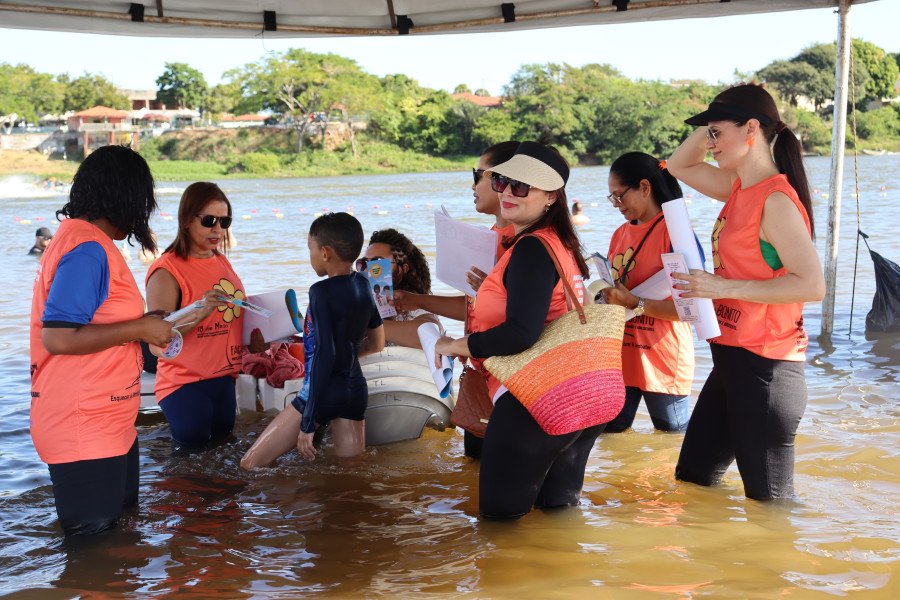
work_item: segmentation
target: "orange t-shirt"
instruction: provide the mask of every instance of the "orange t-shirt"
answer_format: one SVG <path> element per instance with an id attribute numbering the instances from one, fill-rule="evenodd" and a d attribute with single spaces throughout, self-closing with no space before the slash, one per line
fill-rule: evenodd
<path id="1" fill-rule="evenodd" d="M 157 401 L 161 401 L 184 384 L 230 375 L 236 377 L 240 370 L 242 349 L 241 307 L 229 305 L 215 311 L 184 336 L 184 345 L 180 354 L 172 359 L 161 358 L 158 363 L 155 390 Z M 181 293 L 180 309 L 201 298 L 204 293 L 213 288 L 222 290 L 223 294 L 240 298 L 245 296 L 242 283 L 224 255 L 217 253 L 208 258 L 179 258 L 172 252 L 166 252 L 152 264 L 147 274 L 147 282 L 158 269 L 164 269 L 176 279 Z"/>
<path id="2" fill-rule="evenodd" d="M 650 392 L 678 395 L 690 395 L 694 371 L 694 348 L 691 328 L 688 323 L 655 318 L 648 315 L 642 315 L 626 321 L 622 349 L 622 360 L 625 385 Z M 608 253 L 614 278 L 621 278 L 624 285 L 630 290 L 642 283 L 663 268 L 660 254 L 671 252 L 671 243 L 662 212 L 657 217 L 645 223 L 637 225 L 627 222 L 618 228 L 612 236 Z M 634 254 L 643 239 L 643 243 L 636 255 Z M 628 273 L 622 273 L 627 267 Z"/>
<path id="3" fill-rule="evenodd" d="M 59 262 L 69 251 L 86 242 L 98 242 L 106 253 L 109 270 L 109 284 L 107 297 L 94 313 L 90 325 L 110 324 L 139 318 L 143 315 L 144 303 L 132 274 L 113 240 L 95 225 L 80 219 L 67 219 L 62 222 L 51 244 L 42 256 L 35 280 L 30 329 L 31 357 L 31 435 L 40 458 L 48 465 L 120 456 L 128 452 L 136 437 L 135 421 L 140 403 L 140 378 L 143 362 L 139 344 L 131 342 L 86 355 L 51 355 L 42 343 L 42 315 Z"/>
<path id="4" fill-rule="evenodd" d="M 804 219 L 808 232 L 812 232 L 809 219 L 797 194 L 783 174 L 773 176 L 743 190 L 739 179 L 735 182 L 730 196 L 716 221 L 712 235 L 713 258 L 716 275 L 736 280 L 763 280 L 786 276 L 787 270 L 783 267 L 774 271 L 764 260 L 760 245 L 760 225 L 766 200 L 773 192 L 782 192 L 791 199 Z M 808 337 L 803 325 L 803 303 L 779 304 L 758 303 L 732 299 L 713 300 L 721 331 L 720 336 L 709 341 L 718 344 L 741 347 L 766 358 L 793 361 L 804 361 Z"/>
<path id="5" fill-rule="evenodd" d="M 500 257 L 490 274 L 486 277 L 478 291 L 470 325 L 472 333 L 488 330 L 505 322 L 506 318 L 507 291 L 503 282 L 503 277 L 512 254 L 512 247 Z M 566 276 L 579 302 L 583 303 L 585 292 L 582 275 L 572 255 L 550 228 L 543 228 L 529 234 L 544 239 L 553 249 Z M 568 311 L 562 280 L 558 281 L 553 290 L 549 309 L 545 321 L 545 325 L 553 321 Z M 483 367 L 483 360 L 472 358 L 472 364 L 484 374 L 487 380 L 489 392 L 492 398 L 502 384 Z"/>

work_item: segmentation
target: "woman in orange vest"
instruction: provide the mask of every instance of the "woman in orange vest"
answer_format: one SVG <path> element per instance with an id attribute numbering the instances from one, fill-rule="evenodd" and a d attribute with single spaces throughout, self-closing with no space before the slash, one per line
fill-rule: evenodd
<path id="1" fill-rule="evenodd" d="M 183 349 L 177 357 L 160 359 L 157 367 L 155 391 L 157 400 L 167 419 L 174 441 L 182 447 L 199 447 L 214 439 L 228 435 L 233 429 L 236 410 L 235 381 L 240 370 L 242 349 L 241 307 L 228 300 L 244 298 L 243 285 L 224 254 L 218 248 L 229 248 L 229 230 L 232 220 L 232 208 L 224 192 L 214 183 L 196 182 L 187 187 L 181 198 L 178 214 L 178 232 L 174 241 L 149 268 L 146 281 L 148 307 L 152 310 L 175 311 L 202 298 L 206 306 L 189 323 L 179 329 L 184 337 Z"/>
<path id="2" fill-rule="evenodd" d="M 820 301 L 824 294 L 824 277 L 812 239 L 814 230 L 810 195 L 799 141 L 781 119 L 773 98 L 759 85 L 741 84 L 719 93 L 705 111 L 685 121 L 699 128 L 685 140 L 667 163 L 673 175 L 709 197 L 725 202 L 713 229 L 712 246 L 715 275 L 698 270 L 674 276 L 686 282 L 675 287 L 685 292 L 682 297 L 713 298 L 721 335 L 711 341 L 713 368 L 695 405 L 676 469 L 676 478 L 704 485 L 717 484 L 730 464 L 736 460 L 747 497 L 760 500 L 790 497 L 793 493 L 794 443 L 796 431 L 806 406 L 807 390 L 803 368 L 808 340 L 803 324 L 803 302 Z M 708 150 L 719 167 L 703 162 Z"/>
<path id="3" fill-rule="evenodd" d="M 565 186 L 570 168 L 555 149 L 536 142 L 523 142 L 509 161 L 493 167 L 492 186 L 500 195 L 502 216 L 514 225 L 515 236 L 508 241 L 509 250 L 503 255 L 479 288 L 471 321 L 472 333 L 459 339 L 441 338 L 435 347 L 438 354 L 476 358 L 473 363 L 484 371 L 495 406 L 487 427 L 482 453 L 479 483 L 479 509 L 482 517 L 492 519 L 516 519 L 528 513 L 532 507 L 547 508 L 576 505 L 579 500 L 588 455 L 604 425 L 599 425 L 562 435 L 548 435 L 519 401 L 482 367 L 482 359 L 492 356 L 517 354 L 533 346 L 547 324 L 567 312 L 562 282 L 551 257 L 539 237 L 553 248 L 564 273 L 582 302 L 584 293 L 583 279 L 589 274 L 566 204 Z"/>
<path id="4" fill-rule="evenodd" d="M 148 223 L 156 204 L 151 173 L 143 157 L 122 146 L 106 146 L 92 152 L 81 164 L 73 180 L 68 202 L 56 214 L 64 217 L 52 243 L 42 255 L 35 281 L 30 326 L 31 368 L 31 435 L 40 458 L 49 466 L 57 514 L 65 535 L 91 535 L 115 526 L 124 508 L 136 505 L 138 497 L 138 445 L 135 421 L 140 402 L 141 351 L 137 340 L 164 346 L 174 337 L 171 324 L 154 315 L 145 315 L 143 299 L 115 241 L 133 237 L 146 249 L 155 250 Z"/>
<path id="5" fill-rule="evenodd" d="M 689 397 L 694 371 L 694 351 L 691 326 L 679 320 L 673 299 L 655 300 L 640 298 L 629 291 L 663 269 L 660 254 L 671 252 L 671 244 L 661 208 L 663 202 L 682 197 L 682 192 L 677 180 L 667 171 L 665 163 L 646 153 L 632 152 L 618 157 L 610 167 L 608 199 L 627 221 L 613 233 L 608 254 L 616 287 L 603 289 L 604 298 L 607 303 L 621 305 L 634 311 L 635 316 L 626 323 L 622 351 L 622 364 L 626 390 L 626 400 L 621 412 L 615 419 L 606 425 L 605 432 L 620 432 L 631 427 L 642 396 L 655 429 L 670 432 L 683 431 L 687 426 L 690 415 Z"/>
<path id="6" fill-rule="evenodd" d="M 474 198 L 474 207 L 477 213 L 494 216 L 495 221 L 490 228 L 497 233 L 497 260 L 505 253 L 504 241 L 515 235 L 514 226 L 502 217 L 500 205 L 500 195 L 491 188 L 491 170 L 493 166 L 503 163 L 512 158 L 521 142 L 515 141 L 505 141 L 487 148 L 480 157 L 477 167 L 472 169 L 474 182 L 471 187 Z M 427 294 L 417 294 L 404 291 L 396 291 L 393 299 L 398 310 L 410 310 L 423 309 L 434 314 L 466 322 L 465 331 L 469 332 L 471 315 L 474 298 L 467 296 L 442 296 Z M 464 455 L 474 458 L 479 458 L 481 454 L 481 439 L 466 430 L 464 436 Z M 468 283 L 477 291 L 486 274 L 474 267 L 467 275 Z"/>

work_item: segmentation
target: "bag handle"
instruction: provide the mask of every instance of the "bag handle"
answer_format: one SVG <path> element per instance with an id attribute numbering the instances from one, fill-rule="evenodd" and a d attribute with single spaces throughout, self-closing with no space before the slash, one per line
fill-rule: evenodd
<path id="1" fill-rule="evenodd" d="M 578 313 L 581 324 L 587 324 L 587 319 L 582 304 L 578 301 L 577 297 L 567 279 L 565 273 L 560 264 L 555 252 L 548 242 L 540 236 L 533 235 L 529 237 L 535 237 L 542 243 L 552 260 L 563 285 L 564 293 L 569 311 L 575 310 Z"/>

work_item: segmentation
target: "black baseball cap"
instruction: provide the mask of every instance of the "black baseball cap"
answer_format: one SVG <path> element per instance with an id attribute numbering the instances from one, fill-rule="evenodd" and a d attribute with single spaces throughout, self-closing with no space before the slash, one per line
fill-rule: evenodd
<path id="1" fill-rule="evenodd" d="M 740 84 L 726 90 L 716 96 L 705 111 L 685 120 L 687 124 L 697 126 L 707 125 L 710 121 L 731 121 L 744 122 L 750 119 L 756 119 L 764 126 L 773 125 L 779 121 L 777 108 L 773 98 L 762 86 L 753 84 Z"/>
<path id="2" fill-rule="evenodd" d="M 35 237 L 42 237 L 46 239 L 52 239 L 53 235 L 50 229 L 46 227 L 42 227 L 36 230 Z"/>

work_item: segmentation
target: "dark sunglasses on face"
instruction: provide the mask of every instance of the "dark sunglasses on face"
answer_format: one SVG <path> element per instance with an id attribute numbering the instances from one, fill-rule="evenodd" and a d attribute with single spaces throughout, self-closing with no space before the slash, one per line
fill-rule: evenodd
<path id="1" fill-rule="evenodd" d="M 384 260 L 384 257 L 374 257 L 370 258 L 362 257 L 357 259 L 355 263 L 355 267 L 358 272 L 362 272 L 366 270 L 368 266 L 369 261 Z M 391 259 L 391 265 L 395 264 L 395 260 Z"/>
<path id="2" fill-rule="evenodd" d="M 232 217 L 227 216 L 223 217 L 220 217 L 212 215 L 197 215 L 201 225 L 207 228 L 213 228 L 218 222 L 222 229 L 228 229 L 232 222 Z"/>
<path id="3" fill-rule="evenodd" d="M 494 192 L 502 193 L 509 187 L 513 196 L 522 198 L 528 196 L 529 193 L 532 186 L 528 184 L 494 173 L 491 177 L 491 187 Z"/>
<path id="4" fill-rule="evenodd" d="M 473 168 L 472 171 L 474 182 L 477 185 L 486 171 L 487 170 L 483 169 Z"/>

